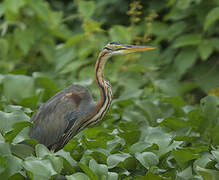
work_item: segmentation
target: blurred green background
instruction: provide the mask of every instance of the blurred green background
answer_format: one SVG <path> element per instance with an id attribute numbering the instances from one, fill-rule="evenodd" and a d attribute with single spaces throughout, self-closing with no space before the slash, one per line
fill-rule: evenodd
<path id="1" fill-rule="evenodd" d="M 91 1 L 79 0 L 5 0 L 0 2 L 0 126 L 0 175 L 5 178 L 55 179 L 62 175 L 69 179 L 79 178 L 84 179 L 140 179 L 144 178 L 171 179 L 219 179 L 219 134 L 219 113 L 218 109 L 219 99 L 219 29 L 219 0 L 155 0 L 151 1 L 137 0 L 95 0 Z M 43 146 L 37 145 L 35 150 L 36 156 L 30 156 L 18 143 L 28 138 L 25 134 L 25 127 L 30 126 L 29 117 L 46 101 L 57 92 L 72 84 L 80 84 L 86 86 L 92 93 L 96 101 L 99 97 L 99 93 L 95 83 L 93 69 L 99 52 L 109 41 L 114 41 L 127 44 L 151 45 L 156 47 L 156 50 L 111 58 L 107 63 L 105 69 L 105 76 L 112 82 L 114 97 L 113 104 L 103 123 L 98 126 L 84 131 L 75 138 L 58 154 L 52 154 Z"/>

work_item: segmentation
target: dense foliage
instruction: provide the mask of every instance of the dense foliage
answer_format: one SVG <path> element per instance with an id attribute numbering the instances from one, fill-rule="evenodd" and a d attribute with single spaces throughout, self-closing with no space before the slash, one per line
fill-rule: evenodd
<path id="1" fill-rule="evenodd" d="M 90 179 L 94 180 L 139 179 L 159 180 L 166 179 L 189 180 L 214 180 L 219 179 L 219 89 L 219 72 L 218 68 L 219 60 L 219 0 L 155 0 L 151 1 L 99 0 L 87 1 L 77 0 L 73 1 L 67 0 L 62 1 L 56 0 L 5 0 L 0 2 L 0 105 L 0 179 L 61 179 L 65 177 L 69 180 L 83 180 Z M 112 82 L 114 94 L 114 100 L 109 112 L 102 123 L 95 127 L 89 128 L 80 133 L 75 137 L 61 150 L 56 153 L 52 153 L 44 146 L 29 139 L 27 133 L 31 116 L 42 104 L 58 91 L 71 84 L 81 84 L 89 88 L 97 100 L 99 95 L 93 76 L 93 70 L 96 58 L 102 47 L 109 41 L 115 41 L 124 43 L 150 45 L 156 46 L 157 50 L 112 58 L 107 64 L 105 70 L 105 75 Z M 35 150 L 18 142 L 25 141 L 35 144 Z"/>

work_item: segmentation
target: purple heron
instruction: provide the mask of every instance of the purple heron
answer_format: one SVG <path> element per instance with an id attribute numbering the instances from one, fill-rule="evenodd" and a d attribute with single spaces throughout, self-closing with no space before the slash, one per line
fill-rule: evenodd
<path id="1" fill-rule="evenodd" d="M 85 87 L 77 85 L 73 85 L 64 89 L 56 94 L 52 97 L 44 104 L 40 107 L 38 111 L 32 116 L 31 121 L 33 122 L 33 126 L 31 126 L 29 134 L 31 138 L 36 139 L 39 143 L 43 144 L 53 151 L 57 151 L 63 148 L 66 143 L 74 136 L 83 129 L 87 127 L 95 124 L 102 120 L 109 108 L 111 104 L 112 100 L 112 91 L 111 84 L 105 79 L 103 74 L 104 66 L 108 58 L 114 55 L 124 54 L 134 52 L 141 51 L 145 51 L 154 49 L 153 47 L 145 46 L 127 45 L 115 42 L 110 42 L 103 48 L 98 57 L 96 63 L 94 72 L 95 74 L 95 80 L 100 92 L 100 98 L 99 102 L 94 102 L 90 92 Z"/>

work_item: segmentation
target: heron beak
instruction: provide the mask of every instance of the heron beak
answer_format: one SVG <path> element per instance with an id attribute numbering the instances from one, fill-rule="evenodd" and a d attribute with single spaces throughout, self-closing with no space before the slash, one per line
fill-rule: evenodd
<path id="1" fill-rule="evenodd" d="M 120 46 L 122 46 L 120 51 L 123 53 L 127 53 L 138 52 L 151 50 L 155 49 L 155 47 L 147 46 L 143 46 L 131 45 L 127 45 L 123 44 Z"/>

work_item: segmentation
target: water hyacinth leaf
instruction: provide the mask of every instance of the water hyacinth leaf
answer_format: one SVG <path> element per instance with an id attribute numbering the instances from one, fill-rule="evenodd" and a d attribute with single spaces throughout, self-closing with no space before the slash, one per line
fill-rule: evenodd
<path id="1" fill-rule="evenodd" d="M 99 164 L 93 159 L 91 159 L 89 163 L 89 167 L 99 178 L 100 179 L 104 177 L 107 177 L 108 175 L 108 167 L 104 164 Z"/>
<path id="2" fill-rule="evenodd" d="M 90 180 L 90 179 L 86 174 L 79 172 L 72 175 L 68 176 L 66 176 L 66 178 L 68 180 Z"/>
<path id="3" fill-rule="evenodd" d="M 189 167 L 180 172 L 178 172 L 176 176 L 178 177 L 176 178 L 189 179 L 193 177 L 192 169 L 190 165 Z"/>
<path id="4" fill-rule="evenodd" d="M 50 179 L 50 177 L 57 174 L 57 173 L 54 169 L 52 163 L 47 159 L 41 159 L 33 157 L 28 157 L 24 160 L 23 165 L 24 169 L 28 172 L 29 172 L 29 175 L 34 179 Z M 36 170 L 37 168 L 37 172 Z"/>
<path id="5" fill-rule="evenodd" d="M 21 162 L 22 163 L 21 159 L 18 158 L 14 156 L 10 155 L 8 156 L 6 156 L 4 157 L 5 163 L 4 171 L 0 174 L 1 175 L 1 179 L 10 179 L 8 178 L 15 174 L 19 172 L 20 172 L 20 171 L 22 168 Z"/>
<path id="6" fill-rule="evenodd" d="M 202 99 L 201 100 L 201 109 L 204 117 L 205 117 L 210 120 L 210 123 L 216 123 L 217 119 L 219 116 L 219 111 L 218 106 L 219 102 L 219 98 L 214 95 L 211 95 L 206 97 Z"/>
<path id="7" fill-rule="evenodd" d="M 127 158 L 131 157 L 131 155 L 126 153 L 121 153 L 123 154 L 114 154 L 110 155 L 107 159 L 107 164 L 109 169 L 116 167 L 118 164 L 124 162 Z"/>
<path id="8" fill-rule="evenodd" d="M 159 158 L 152 152 L 144 152 L 142 153 L 136 153 L 135 156 L 138 161 L 147 169 L 151 169 L 149 168 L 156 166 L 159 162 Z"/>
<path id="9" fill-rule="evenodd" d="M 25 159 L 26 158 L 29 156 L 34 155 L 34 148 L 29 145 L 23 144 L 14 144 L 16 145 L 12 145 L 11 148 L 12 153 L 18 157 Z"/>
<path id="10" fill-rule="evenodd" d="M 219 163 L 219 150 L 215 151 L 211 151 L 212 154 L 218 163 Z"/>
<path id="11" fill-rule="evenodd" d="M 1 142 L 0 145 L 0 154 L 6 156 L 6 155 L 10 155 L 11 153 L 11 152 L 10 148 L 9 143 Z"/>
<path id="12" fill-rule="evenodd" d="M 4 112 L 0 111 L 0 120 L 1 118 L 0 125 L 0 132 L 4 135 L 10 131 L 14 130 L 13 129 L 13 127 L 16 123 L 20 122 L 24 122 L 25 126 L 27 121 L 28 123 L 29 117 L 22 111 L 17 111 L 9 113 Z"/>
<path id="13" fill-rule="evenodd" d="M 149 143 L 149 142 L 140 141 L 134 144 L 130 147 L 130 151 L 133 155 L 134 154 L 138 152 L 140 153 L 141 152 L 147 149 L 153 150 L 157 150 L 159 149 L 158 145 Z"/>
<path id="14" fill-rule="evenodd" d="M 90 179 L 94 180 L 98 180 L 98 177 L 87 165 L 80 162 L 78 164 L 80 167 L 86 174 Z"/>
<path id="15" fill-rule="evenodd" d="M 20 121 L 22 122 L 18 122 L 14 124 L 13 124 L 12 128 L 13 126 L 13 130 L 12 130 L 5 135 L 5 140 L 11 142 L 12 142 L 17 135 L 26 127 L 28 127 L 32 125 L 32 123 L 27 121 Z"/>
<path id="16" fill-rule="evenodd" d="M 148 171 L 146 175 L 144 177 L 145 179 L 152 180 L 166 180 L 166 178 L 163 178 L 149 171 Z M 141 179 L 143 180 L 143 178 Z"/>
<path id="17" fill-rule="evenodd" d="M 42 158 L 46 156 L 51 154 L 51 153 L 45 146 L 41 144 L 37 144 L 35 147 L 36 156 L 40 158 Z"/>
<path id="18" fill-rule="evenodd" d="M 6 75 L 3 80 L 3 92 L 6 97 L 10 100 L 18 102 L 22 100 L 23 98 L 30 97 L 34 95 L 34 79 L 31 77 L 23 75 Z M 17 88 L 14 88 L 15 87 Z"/>
<path id="19" fill-rule="evenodd" d="M 210 169 L 208 169 L 197 166 L 196 169 L 202 177 L 204 180 L 215 180 L 219 179 L 219 171 Z"/>
<path id="20" fill-rule="evenodd" d="M 172 152 L 173 155 L 176 161 L 179 165 L 179 166 L 183 167 L 185 164 L 186 163 L 190 161 L 191 160 L 197 159 L 201 157 L 201 155 L 199 154 L 194 154 L 191 150 L 187 149 L 177 149 L 179 150 L 174 149 Z"/>

